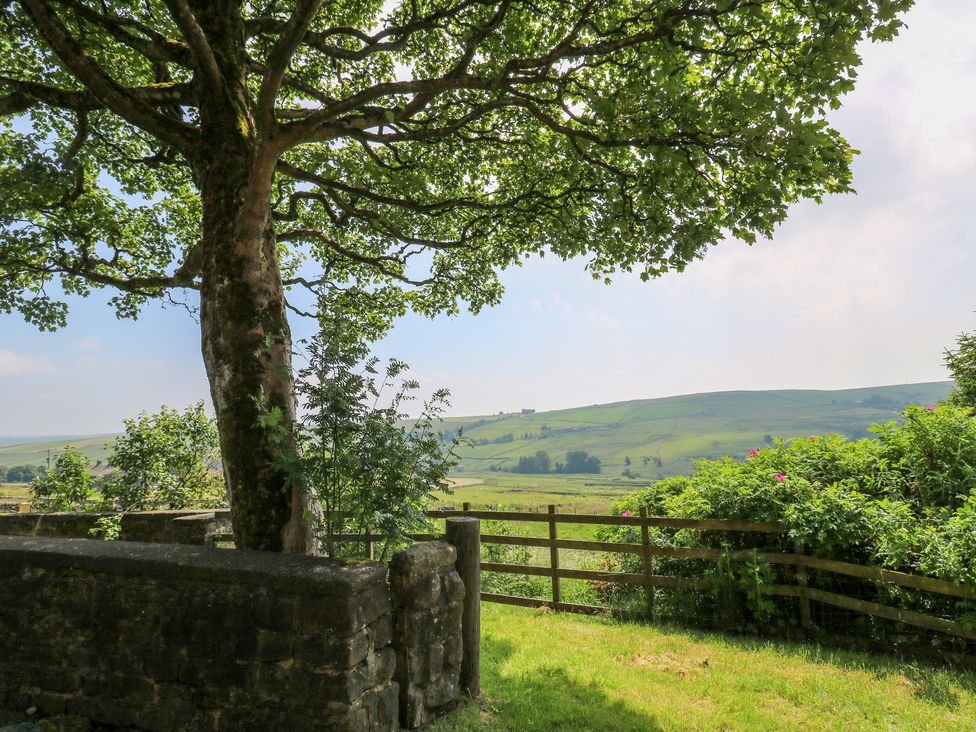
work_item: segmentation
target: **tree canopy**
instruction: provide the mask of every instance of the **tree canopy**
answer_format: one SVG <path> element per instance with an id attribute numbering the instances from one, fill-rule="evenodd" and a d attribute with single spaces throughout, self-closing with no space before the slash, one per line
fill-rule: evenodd
<path id="1" fill-rule="evenodd" d="M 913 0 L 355 0 L 327 3 L 322 0 L 17 0 L 0 4 L 0 310 L 18 313 L 44 329 L 65 324 L 67 297 L 109 287 L 119 316 L 135 316 L 146 301 L 166 297 L 199 308 L 202 349 L 217 418 L 237 543 L 244 547 L 300 551 L 308 546 L 301 487 L 280 465 L 281 445 L 262 428 L 262 415 L 277 413 L 294 433 L 294 401 L 288 309 L 311 315 L 342 291 L 359 298 L 379 331 L 408 308 L 425 314 L 491 305 L 502 296 L 498 272 L 536 253 L 583 258 L 595 278 L 632 270 L 645 279 L 686 265 L 722 239 L 767 237 L 795 200 L 849 190 L 852 149 L 825 119 L 854 84 L 861 40 L 890 40 Z"/>
<path id="2" fill-rule="evenodd" d="M 319 288 L 356 282 L 382 293 L 376 300 L 394 311 L 408 305 L 427 312 L 496 303 L 501 293 L 496 271 L 533 251 L 585 257 L 595 277 L 635 268 L 644 277 L 683 267 L 720 238 L 767 236 L 795 199 L 849 189 L 851 149 L 823 117 L 853 85 L 861 38 L 891 38 L 911 0 L 761 0 L 703 0 L 534 2 L 471 0 L 408 2 L 251 2 L 23 0 L 0 10 L 0 100 L 1 266 L 0 306 L 44 327 L 63 325 L 66 309 L 51 281 L 70 294 L 113 285 L 119 314 L 132 315 L 146 299 L 164 296 L 169 288 L 200 288 L 197 244 L 202 235 L 197 173 L 213 142 L 206 137 L 205 98 L 226 96 L 247 137 L 272 149 L 275 167 L 271 203 L 286 285 Z M 234 59 L 218 58 L 217 35 L 231 33 Z"/>

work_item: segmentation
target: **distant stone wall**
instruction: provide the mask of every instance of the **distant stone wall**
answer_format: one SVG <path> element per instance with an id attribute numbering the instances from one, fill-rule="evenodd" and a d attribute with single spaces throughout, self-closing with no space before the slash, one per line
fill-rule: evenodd
<path id="1" fill-rule="evenodd" d="M 394 608 L 394 647 L 396 654 L 396 679 L 399 685 L 400 724 L 408 728 L 420 727 L 453 709 L 461 698 L 459 679 L 463 648 L 461 630 L 462 606 L 465 588 L 455 568 L 456 549 L 442 540 L 413 545 L 393 556 L 389 578 Z"/>
<path id="2" fill-rule="evenodd" d="M 448 683 L 436 691 L 435 665 L 456 680 L 456 647 L 441 620 L 455 622 L 454 598 L 459 592 L 447 568 L 446 548 L 429 561 L 408 550 L 397 595 L 405 599 L 396 621 L 407 635 L 392 644 L 393 618 L 385 565 L 370 562 L 352 563 L 302 556 L 174 545 L 0 536 L 0 706 L 21 710 L 35 705 L 42 714 L 75 713 L 99 723 L 158 731 L 233 730 L 239 732 L 275 730 L 389 730 L 397 728 L 398 685 L 393 677 L 396 653 L 404 654 L 408 689 L 423 693 L 423 702 L 433 708 L 449 700 Z M 420 662 L 430 664 L 428 677 L 417 676 Z M 426 566 L 438 583 L 421 578 Z M 425 645 L 439 650 L 422 656 Z"/>
<path id="3" fill-rule="evenodd" d="M 121 540 L 156 543 L 194 544 L 203 545 L 223 525 L 229 525 L 229 512 L 225 510 L 206 511 L 192 510 L 176 510 L 172 511 L 150 511 L 125 513 L 121 520 Z M 0 535 L 44 537 L 89 538 L 98 518 L 112 514 L 74 512 L 52 513 L 33 513 L 0 514 Z"/>

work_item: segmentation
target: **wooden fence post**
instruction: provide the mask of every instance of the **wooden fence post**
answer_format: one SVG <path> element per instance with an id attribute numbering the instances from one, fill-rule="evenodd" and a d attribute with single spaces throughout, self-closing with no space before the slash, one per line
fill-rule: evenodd
<path id="1" fill-rule="evenodd" d="M 558 577 L 559 563 L 558 548 L 555 543 L 558 535 L 557 530 L 557 525 L 554 519 L 556 512 L 556 507 L 553 503 L 548 506 L 548 512 L 550 516 L 549 525 L 550 551 L 551 582 L 552 588 L 552 600 L 554 608 L 561 602 L 560 578 Z"/>
<path id="2" fill-rule="evenodd" d="M 805 594 L 801 594 L 798 598 L 800 611 L 801 627 L 805 630 L 809 630 L 812 626 L 810 603 L 809 599 Z M 803 565 L 797 565 L 796 570 L 797 583 L 799 587 L 803 588 L 801 592 L 807 588 L 808 582 L 807 568 Z M 800 555 L 805 553 L 803 544 L 800 542 L 796 542 L 795 547 L 795 552 Z"/>
<path id="3" fill-rule="evenodd" d="M 642 556 L 643 560 L 642 564 L 642 568 L 645 579 L 650 577 L 654 574 L 653 558 L 650 551 L 649 529 L 646 520 L 641 523 Z M 655 587 L 649 583 L 645 585 L 648 618 L 653 621 L 655 613 L 655 606 L 656 594 Z M 640 519 L 647 519 L 647 507 L 640 507 Z"/>
<path id="4" fill-rule="evenodd" d="M 471 698 L 480 696 L 480 568 L 481 564 L 480 547 L 480 520 L 473 517 L 447 517 L 446 522 L 446 538 L 457 550 L 456 568 L 465 588 L 465 595 L 462 616 L 462 641 L 463 649 L 460 676 L 460 687 L 467 691 Z"/>

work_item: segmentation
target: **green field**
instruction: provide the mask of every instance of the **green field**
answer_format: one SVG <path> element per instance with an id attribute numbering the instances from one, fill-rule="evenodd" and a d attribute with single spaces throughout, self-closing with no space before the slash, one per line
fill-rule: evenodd
<path id="1" fill-rule="evenodd" d="M 50 453 L 52 458 L 64 449 L 65 445 L 70 445 L 81 451 L 94 463 L 107 458 L 108 452 L 107 444 L 113 440 L 115 436 L 110 434 L 71 438 L 47 439 L 30 442 L 18 443 L 12 438 L 4 439 L 8 444 L 0 448 L 0 466 L 25 465 L 41 466 L 46 464 Z"/>
<path id="2" fill-rule="evenodd" d="M 0 483 L 0 500 L 7 499 L 13 499 L 26 501 L 29 485 L 24 483 Z"/>
<path id="3" fill-rule="evenodd" d="M 814 645 L 775 642 L 577 616 L 482 604 L 482 700 L 429 727 L 431 732 L 500 731 L 648 732 L 657 730 L 976 730 L 976 675 L 905 663 L 866 654 L 824 649 Z"/>
<path id="4" fill-rule="evenodd" d="M 461 473 L 452 477 L 455 483 L 452 495 L 438 495 L 437 503 L 443 505 L 455 505 L 459 508 L 463 502 L 470 502 L 473 508 L 485 508 L 491 506 L 502 506 L 514 510 L 540 510 L 553 503 L 559 512 L 580 513 L 598 513 L 606 510 L 613 501 L 642 486 L 646 486 L 648 481 L 601 475 L 524 475 L 496 472 L 475 476 Z"/>
<path id="5" fill-rule="evenodd" d="M 546 497 L 536 503 L 559 502 L 566 489 L 587 488 L 581 493 L 611 495 L 636 484 L 691 472 L 695 459 L 745 455 L 750 448 L 762 446 L 769 436 L 785 438 L 837 432 L 853 437 L 867 436 L 869 424 L 893 420 L 904 405 L 933 403 L 946 397 L 952 382 L 928 383 L 833 391 L 800 390 L 723 392 L 634 401 L 554 411 L 447 419 L 444 426 L 447 430 L 461 429 L 476 444 L 461 449 L 457 476 L 484 478 L 492 476 L 491 469 L 511 469 L 521 457 L 544 449 L 554 462 L 564 460 L 567 450 L 584 450 L 602 459 L 603 471 L 599 476 L 518 476 L 511 485 Z M 505 479 L 489 481 L 477 494 L 464 492 L 473 501 L 490 500 L 508 484 Z M 514 504 L 522 499 L 515 492 L 504 502 Z M 621 476 L 625 468 L 638 477 L 630 479 Z"/>

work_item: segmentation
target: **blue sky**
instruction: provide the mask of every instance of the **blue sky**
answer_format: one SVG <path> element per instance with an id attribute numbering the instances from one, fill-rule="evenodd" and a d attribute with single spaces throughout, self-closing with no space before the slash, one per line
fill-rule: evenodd
<path id="1" fill-rule="evenodd" d="M 907 16 L 909 27 L 892 44 L 866 46 L 858 87 L 831 120 L 861 153 L 854 166 L 857 194 L 797 205 L 774 239 L 749 247 L 735 241 L 722 243 L 689 269 L 646 284 L 624 275 L 609 287 L 590 280 L 581 261 L 534 260 L 503 275 L 507 293 L 501 305 L 476 317 L 405 318 L 378 348 L 378 355 L 405 359 L 426 388 L 450 387 L 455 414 L 489 413 L 526 407 L 544 409 L 724 389 L 835 388 L 944 379 L 942 351 L 963 330 L 976 330 L 976 236 L 972 222 L 976 189 L 976 54 L 970 35 L 976 24 L 976 6 L 968 0 L 926 0 Z M 107 293 L 73 302 L 68 329 L 42 334 L 14 316 L 0 316 L 0 436 L 116 432 L 123 418 L 165 404 L 179 407 L 208 396 L 196 325 L 180 308 L 149 307 L 138 321 L 117 321 L 105 304 Z M 298 338 L 310 334 L 311 323 L 293 323 Z"/>

